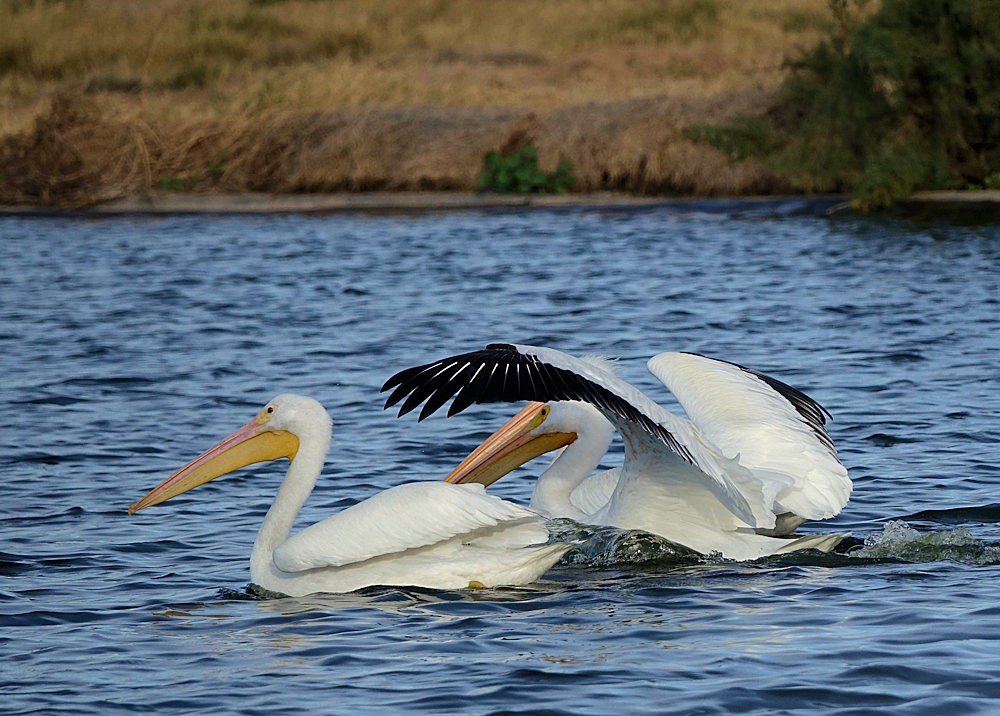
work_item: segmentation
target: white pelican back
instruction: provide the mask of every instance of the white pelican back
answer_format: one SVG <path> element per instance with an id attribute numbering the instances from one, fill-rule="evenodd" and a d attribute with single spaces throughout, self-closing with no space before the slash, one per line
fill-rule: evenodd
<path id="1" fill-rule="evenodd" d="M 486 494 L 482 485 L 451 485 L 440 482 L 408 483 L 393 487 L 289 536 L 297 514 L 311 492 L 322 469 L 331 438 L 331 417 L 315 399 L 286 393 L 273 399 L 253 420 L 173 474 L 128 509 L 130 514 L 164 501 L 215 478 L 255 462 L 289 458 L 289 469 L 261 526 L 251 554 L 251 582 L 271 592 L 295 596 L 319 592 L 346 592 L 373 585 L 397 585 L 447 589 L 520 584 L 535 581 L 570 548 L 568 544 L 546 544 L 549 536 L 543 518 L 531 510 Z"/>

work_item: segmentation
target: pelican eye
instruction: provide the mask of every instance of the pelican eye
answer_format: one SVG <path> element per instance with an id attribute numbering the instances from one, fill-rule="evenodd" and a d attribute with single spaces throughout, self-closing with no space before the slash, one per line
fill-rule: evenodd
<path id="1" fill-rule="evenodd" d="M 268 414 L 272 414 L 276 411 L 275 410 L 274 406 L 270 405 L 266 407 L 266 413 Z"/>

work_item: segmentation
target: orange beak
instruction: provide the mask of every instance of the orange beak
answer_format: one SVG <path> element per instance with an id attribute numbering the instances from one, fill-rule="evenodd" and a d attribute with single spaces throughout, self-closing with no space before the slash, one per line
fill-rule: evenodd
<path id="1" fill-rule="evenodd" d="M 251 464 L 286 457 L 291 460 L 297 452 L 299 444 L 298 438 L 290 432 L 265 430 L 265 420 L 262 414 L 184 466 L 128 508 L 128 515 L 165 501 L 216 478 Z"/>
<path id="2" fill-rule="evenodd" d="M 554 432 L 534 434 L 535 430 L 546 420 L 551 410 L 550 406 L 544 403 L 532 402 L 514 416 L 473 451 L 445 478 L 446 482 L 458 484 L 476 482 L 487 486 L 534 458 L 572 443 L 578 436 L 573 432 Z"/>

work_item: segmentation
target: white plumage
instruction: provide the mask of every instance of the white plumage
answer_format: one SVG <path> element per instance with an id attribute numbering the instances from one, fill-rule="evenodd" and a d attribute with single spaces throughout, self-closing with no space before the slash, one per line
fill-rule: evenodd
<path id="1" fill-rule="evenodd" d="M 570 548 L 568 544 L 549 544 L 545 520 L 533 511 L 485 493 L 482 485 L 451 485 L 440 482 L 408 483 L 393 487 L 289 536 L 295 519 L 320 474 L 330 442 L 331 420 L 320 404 L 311 398 L 287 394 L 274 398 L 254 420 L 182 468 L 130 508 L 130 514 L 163 501 L 247 464 L 284 457 L 290 458 L 289 468 L 255 540 L 250 562 L 251 582 L 271 592 L 297 596 L 318 592 L 346 592 L 373 585 L 398 585 L 448 589 L 521 584 L 535 581 Z"/>
<path id="2" fill-rule="evenodd" d="M 549 406 L 532 405 L 508 423 L 531 424 L 531 437 L 554 433 L 574 436 L 538 480 L 531 506 L 549 516 L 629 529 L 642 529 L 706 554 L 716 552 L 728 558 L 743 560 L 805 548 L 831 549 L 844 535 L 813 535 L 797 539 L 787 537 L 802 521 L 828 518 L 840 512 L 850 496 L 851 482 L 825 429 L 825 411 L 811 398 L 773 378 L 733 364 L 693 354 L 663 353 L 650 360 L 647 367 L 670 388 L 691 419 L 675 416 L 619 377 L 608 361 L 576 358 L 550 348 L 495 343 L 482 351 L 465 354 L 401 372 L 386 384 L 398 387 L 386 404 L 410 395 L 400 412 L 414 408 L 420 398 L 437 407 L 461 388 L 462 403 L 523 400 L 552 401 Z M 509 441 L 518 440 L 518 463 L 501 444 L 483 445 L 450 476 L 450 480 L 491 482 L 499 477 L 496 470 L 482 472 L 501 455 L 507 471 L 540 453 L 526 447 L 529 436 L 505 426 L 495 434 Z M 608 419 L 623 437 L 626 458 L 620 471 L 591 476 L 611 440 Z M 492 377 L 473 384 L 462 379 L 466 365 Z M 544 408 L 549 409 L 540 423 L 532 412 Z"/>
<path id="3" fill-rule="evenodd" d="M 739 463 L 753 474 L 755 479 L 768 485 L 767 492 L 773 494 L 775 514 L 791 512 L 807 520 L 827 519 L 839 513 L 848 501 L 852 486 L 846 470 L 839 460 L 831 442 L 820 440 L 815 429 L 806 423 L 790 402 L 765 382 L 737 366 L 697 355 L 682 353 L 663 353 L 648 360 L 648 369 L 671 390 L 698 431 L 727 456 L 739 456 Z"/>

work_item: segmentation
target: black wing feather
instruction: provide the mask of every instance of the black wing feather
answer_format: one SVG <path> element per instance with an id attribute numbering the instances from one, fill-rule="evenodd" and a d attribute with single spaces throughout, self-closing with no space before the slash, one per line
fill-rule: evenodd
<path id="1" fill-rule="evenodd" d="M 609 414 L 628 420 L 663 442 L 684 459 L 693 464 L 694 459 L 689 450 L 664 427 L 630 403 L 602 385 L 572 371 L 543 362 L 536 355 L 524 354 L 511 344 L 490 344 L 484 349 L 454 356 L 432 363 L 403 370 L 391 377 L 383 387 L 383 391 L 395 388 L 383 407 L 389 408 L 408 395 L 397 415 L 402 416 L 424 400 L 428 401 L 420 415 L 421 420 L 430 415 L 455 396 L 447 414 L 451 417 L 472 405 L 499 402 L 581 400 L 589 403 Z M 455 373 L 441 370 L 445 365 L 466 366 Z"/>
<path id="2" fill-rule="evenodd" d="M 384 408 L 394 405 L 411 393 L 414 387 L 424 383 L 426 379 L 435 374 L 449 361 L 447 359 L 429 364 L 413 367 L 399 372 L 388 379 L 379 392 L 384 392 L 391 388 L 395 388 L 386 401 Z"/>
<path id="3" fill-rule="evenodd" d="M 395 388 L 405 382 L 407 382 L 420 373 L 436 364 L 416 366 L 399 371 L 388 379 L 381 388 L 379 392 L 384 392 L 390 389 Z"/>
<path id="4" fill-rule="evenodd" d="M 466 366 L 464 365 L 459 366 L 453 363 L 449 363 L 429 377 L 416 387 L 403 403 L 400 409 L 401 415 L 410 412 L 438 391 L 445 385 L 459 375 Z"/>
<path id="5" fill-rule="evenodd" d="M 449 379 L 434 390 L 427 400 L 418 417 L 418 421 L 421 421 L 435 412 L 451 397 L 455 394 L 458 389 L 474 378 L 476 371 L 482 368 L 471 364 L 466 364 L 459 370 L 454 372 Z"/>
<path id="6" fill-rule="evenodd" d="M 454 399 L 447 413 L 449 418 L 476 403 L 476 396 L 480 395 L 490 379 L 492 372 L 496 369 L 495 365 L 482 364 L 478 371 L 467 384 L 461 387 Z M 443 391 L 440 396 L 442 403 L 447 401 L 450 396 Z"/>

